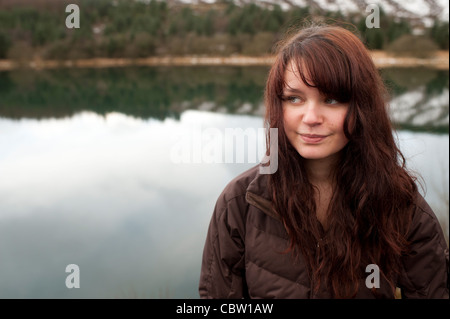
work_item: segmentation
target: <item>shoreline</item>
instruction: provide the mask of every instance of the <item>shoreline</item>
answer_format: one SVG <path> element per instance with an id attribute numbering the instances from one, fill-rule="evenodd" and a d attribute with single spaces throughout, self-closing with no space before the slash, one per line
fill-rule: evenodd
<path id="1" fill-rule="evenodd" d="M 139 58 L 100 58 L 69 60 L 46 60 L 38 59 L 22 62 L 10 60 L 0 60 L 0 71 L 7 71 L 17 69 L 32 69 L 36 70 L 60 68 L 104 68 L 134 66 L 270 66 L 274 60 L 274 56 L 259 56 L 257 57 L 236 55 L 223 57 L 219 56 L 175 56 Z M 437 51 L 432 58 L 400 57 L 388 54 L 384 51 L 371 51 L 372 58 L 377 67 L 381 68 L 392 67 L 425 67 L 445 70 L 449 70 L 449 51 Z"/>

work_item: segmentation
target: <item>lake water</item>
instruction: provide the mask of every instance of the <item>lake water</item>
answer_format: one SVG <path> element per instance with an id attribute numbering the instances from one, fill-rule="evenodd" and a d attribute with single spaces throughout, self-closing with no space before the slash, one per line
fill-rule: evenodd
<path id="1" fill-rule="evenodd" d="M 264 144 L 261 132 L 264 107 L 261 99 L 268 67 L 179 67 L 175 68 L 130 68 L 0 72 L 0 298 L 199 298 L 197 290 L 203 246 L 210 218 L 217 198 L 224 187 L 233 177 L 256 164 Z M 448 239 L 449 157 L 449 100 L 448 71 L 421 69 L 384 69 L 382 73 L 392 92 L 391 113 L 398 129 L 398 142 L 407 159 L 408 166 L 422 175 L 425 188 L 422 192 L 440 220 Z M 239 129 L 254 133 L 245 145 L 251 150 L 244 154 L 244 163 L 228 163 L 224 155 L 236 151 L 236 146 L 227 139 L 228 132 Z M 78 265 L 80 272 L 80 288 L 67 289 L 65 267 L 70 264 Z M 195 156 L 195 149 L 208 150 Z"/>

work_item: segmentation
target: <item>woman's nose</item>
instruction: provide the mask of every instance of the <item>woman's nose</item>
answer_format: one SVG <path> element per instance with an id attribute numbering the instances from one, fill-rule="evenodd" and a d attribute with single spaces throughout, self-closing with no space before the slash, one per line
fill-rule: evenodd
<path id="1" fill-rule="evenodd" d="M 310 125 L 310 126 L 320 124 L 322 121 L 322 117 L 320 114 L 320 107 L 317 103 L 311 102 L 312 103 L 308 103 L 305 109 L 302 120 L 305 124 Z"/>

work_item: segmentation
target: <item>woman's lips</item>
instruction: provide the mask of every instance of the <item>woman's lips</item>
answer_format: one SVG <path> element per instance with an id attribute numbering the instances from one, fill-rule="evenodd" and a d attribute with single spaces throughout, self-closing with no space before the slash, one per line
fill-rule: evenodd
<path id="1" fill-rule="evenodd" d="M 315 144 L 319 143 L 325 139 L 328 135 L 307 134 L 303 134 L 299 133 L 300 136 L 303 141 L 309 144 Z"/>

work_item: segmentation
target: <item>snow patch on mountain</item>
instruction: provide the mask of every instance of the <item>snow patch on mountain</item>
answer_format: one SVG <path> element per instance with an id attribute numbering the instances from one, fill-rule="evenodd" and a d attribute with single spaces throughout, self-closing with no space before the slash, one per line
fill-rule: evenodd
<path id="1" fill-rule="evenodd" d="M 365 14 L 369 4 L 375 4 L 381 7 L 387 14 L 420 21 L 427 26 L 431 25 L 434 20 L 438 20 L 449 21 L 449 4 L 447 0 L 410 0 L 406 1 L 402 0 L 234 0 L 235 5 L 243 5 L 253 3 L 263 6 L 269 6 L 278 5 L 284 10 L 294 7 L 303 7 L 308 6 L 314 9 L 332 11 L 340 11 L 344 14 L 359 12 Z M 170 1 L 188 4 L 209 4 L 216 3 L 220 0 L 172 0 Z"/>

